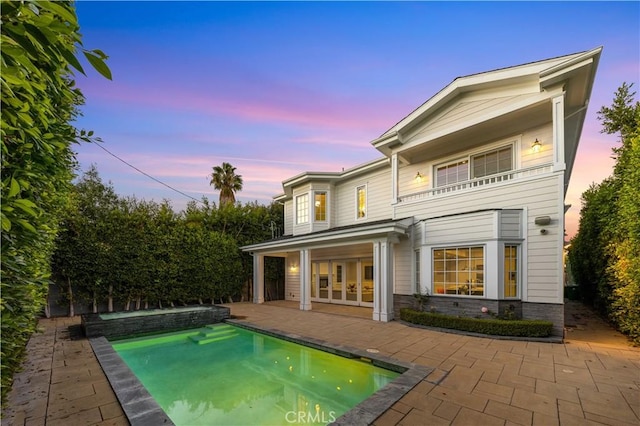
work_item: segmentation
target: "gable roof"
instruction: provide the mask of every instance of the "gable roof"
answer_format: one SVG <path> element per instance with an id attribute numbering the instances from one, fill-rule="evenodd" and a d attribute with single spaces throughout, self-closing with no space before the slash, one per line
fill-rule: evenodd
<path id="1" fill-rule="evenodd" d="M 447 86 L 433 96 L 377 138 L 370 143 L 384 154 L 388 156 L 392 148 L 404 143 L 403 135 L 418 123 L 441 112 L 443 107 L 451 102 L 454 98 L 459 98 L 468 93 L 520 85 L 535 85 L 539 94 L 549 87 L 565 83 L 572 78 L 581 80 L 571 85 L 571 90 L 575 92 L 568 107 L 580 108 L 587 105 L 595 75 L 595 71 L 602 46 L 591 50 L 500 69 L 470 75 L 456 78 Z M 520 104 L 519 100 L 526 102 L 526 96 L 531 97 L 535 101 L 534 93 L 514 93 L 504 99 L 496 99 L 497 102 L 511 102 L 515 108 Z M 482 104 L 477 99 L 476 106 Z M 584 72 L 586 67 L 591 68 Z"/>

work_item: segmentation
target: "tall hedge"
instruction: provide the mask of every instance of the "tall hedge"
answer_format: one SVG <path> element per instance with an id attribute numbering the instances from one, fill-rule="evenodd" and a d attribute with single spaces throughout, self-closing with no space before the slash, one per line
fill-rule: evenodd
<path id="1" fill-rule="evenodd" d="M 1 153 L 2 157 L 1 194 L 1 296 L 0 302 L 2 359 L 1 365 L 2 401 L 7 396 L 14 373 L 20 365 L 28 339 L 35 329 L 36 317 L 43 307 L 50 273 L 49 262 L 61 207 L 65 202 L 75 162 L 72 144 L 79 140 L 87 140 L 91 134 L 76 130 L 70 123 L 78 116 L 78 106 L 83 103 L 83 95 L 74 86 L 71 67 L 83 71 L 75 55 L 79 48 L 99 72 L 109 76 L 109 72 L 103 62 L 104 54 L 99 51 L 87 51 L 81 47 L 79 29 L 74 7 L 71 2 L 28 2 L 3 0 L 1 4 L 1 59 L 0 63 L 1 99 Z"/>
<path id="2" fill-rule="evenodd" d="M 580 218 L 579 233 L 572 239 L 569 254 L 573 275 L 580 288 L 582 299 L 596 308 L 636 343 L 640 345 L 640 102 L 634 101 L 635 93 L 631 91 L 632 86 L 625 83 L 617 90 L 611 107 L 602 107 L 599 113 L 604 133 L 620 135 L 620 146 L 612 150 L 616 161 L 612 175 L 601 183 L 592 185 L 582 196 L 583 203 Z"/>

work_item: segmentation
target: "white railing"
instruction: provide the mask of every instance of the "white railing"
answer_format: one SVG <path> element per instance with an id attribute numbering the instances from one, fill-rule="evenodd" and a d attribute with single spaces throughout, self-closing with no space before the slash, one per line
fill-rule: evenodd
<path id="1" fill-rule="evenodd" d="M 515 170 L 465 181 L 445 186 L 434 188 L 424 191 L 403 195 L 398 197 L 398 203 L 403 203 L 426 199 L 432 197 L 454 192 L 469 190 L 505 182 L 542 174 L 550 173 L 553 169 L 553 165 L 547 164 L 548 165 L 539 166 L 523 169 Z"/>

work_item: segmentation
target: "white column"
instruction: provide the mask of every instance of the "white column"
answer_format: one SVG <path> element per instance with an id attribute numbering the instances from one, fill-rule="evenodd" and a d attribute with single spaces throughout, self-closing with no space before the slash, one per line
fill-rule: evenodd
<path id="1" fill-rule="evenodd" d="M 307 248 L 303 250 L 300 250 L 300 310 L 311 310 L 310 290 L 311 282 L 311 269 L 310 252 Z"/>
<path id="2" fill-rule="evenodd" d="M 254 297 L 253 302 L 259 304 L 264 303 L 264 255 L 255 253 L 253 255 L 253 290 Z"/>
<path id="3" fill-rule="evenodd" d="M 387 240 L 381 243 L 380 257 L 381 263 L 381 276 L 382 280 L 381 285 L 380 321 L 387 322 L 392 320 L 394 315 L 393 308 L 393 244 Z"/>
<path id="4" fill-rule="evenodd" d="M 387 241 L 377 241 L 373 243 L 374 292 L 374 300 L 373 319 L 379 321 L 387 322 L 393 320 L 393 300 L 392 275 L 392 244 Z"/>
<path id="5" fill-rule="evenodd" d="M 392 192 L 392 197 L 391 204 L 394 205 L 398 202 L 398 194 L 399 190 L 398 185 L 398 154 L 392 154 L 391 159 L 391 170 Z"/>
<path id="6" fill-rule="evenodd" d="M 553 167 L 555 171 L 565 170 L 566 167 L 565 162 L 565 154 L 564 150 L 565 146 L 564 135 L 564 93 L 552 99 L 553 115 L 553 142 L 554 154 L 553 161 L 554 165 Z"/>
<path id="7" fill-rule="evenodd" d="M 374 281 L 373 290 L 374 288 L 373 303 L 373 321 L 380 321 L 381 295 L 381 288 L 380 265 L 380 242 L 373 242 L 373 261 Z"/>

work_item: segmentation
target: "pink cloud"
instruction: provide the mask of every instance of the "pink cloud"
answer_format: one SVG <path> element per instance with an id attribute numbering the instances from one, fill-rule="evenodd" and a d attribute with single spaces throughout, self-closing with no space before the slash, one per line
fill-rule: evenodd
<path id="1" fill-rule="evenodd" d="M 383 108 L 375 107 L 365 100 L 340 99 L 332 98 L 324 94 L 315 94 L 313 98 L 291 95 L 291 100 L 284 99 L 280 93 L 271 97 L 263 93 L 259 98 L 239 93 L 234 96 L 222 94 L 205 95 L 180 88 L 165 87 L 160 91 L 138 86 L 130 86 L 120 83 L 99 83 L 87 85 L 83 90 L 87 98 L 102 99 L 119 104 L 123 103 L 166 110 L 191 111 L 207 115 L 232 117 L 241 120 L 257 122 L 294 124 L 300 126 L 320 126 L 324 128 L 356 129 L 374 131 L 372 138 L 384 130 L 379 123 L 392 123 L 396 108 L 399 112 L 402 107 L 387 105 Z"/>

